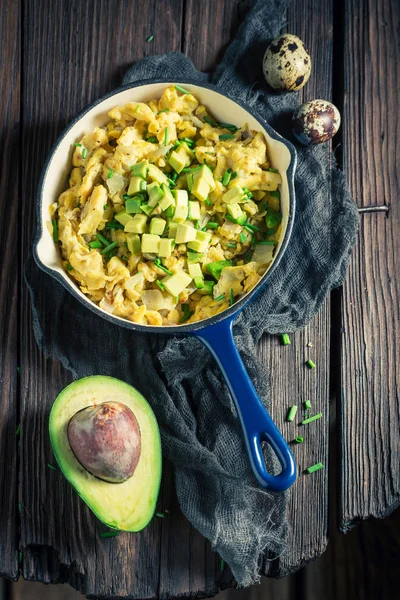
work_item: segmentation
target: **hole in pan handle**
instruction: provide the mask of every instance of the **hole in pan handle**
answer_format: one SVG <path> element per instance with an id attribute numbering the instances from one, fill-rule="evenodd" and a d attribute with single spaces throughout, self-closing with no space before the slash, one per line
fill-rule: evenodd
<path id="1" fill-rule="evenodd" d="M 213 355 L 221 369 L 234 402 L 241 423 L 249 457 L 254 474 L 262 487 L 275 491 L 282 491 L 288 489 L 294 482 L 296 478 L 296 464 L 287 443 L 260 400 L 246 370 L 235 343 L 232 330 L 234 316 L 229 319 L 225 319 L 215 324 L 197 330 L 192 333 L 206 345 Z M 275 476 L 268 472 L 262 452 L 262 442 L 266 442 L 271 446 L 277 457 L 282 468 L 282 472 Z"/>

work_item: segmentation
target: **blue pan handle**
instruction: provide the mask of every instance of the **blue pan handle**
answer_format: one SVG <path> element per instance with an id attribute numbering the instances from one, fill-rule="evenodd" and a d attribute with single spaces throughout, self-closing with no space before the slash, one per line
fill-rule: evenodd
<path id="1" fill-rule="evenodd" d="M 221 369 L 234 402 L 241 423 L 252 468 L 255 475 L 262 487 L 277 491 L 284 491 L 293 484 L 296 478 L 296 465 L 292 454 L 285 440 L 261 402 L 249 377 L 235 344 L 232 328 L 234 319 L 230 318 L 191 333 L 206 345 L 213 355 Z M 261 445 L 263 441 L 268 442 L 277 456 L 283 471 L 279 475 L 273 476 L 267 471 Z"/>

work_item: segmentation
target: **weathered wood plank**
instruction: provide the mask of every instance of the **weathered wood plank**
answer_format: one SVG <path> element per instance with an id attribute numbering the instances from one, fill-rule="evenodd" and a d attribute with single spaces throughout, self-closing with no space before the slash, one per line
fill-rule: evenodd
<path id="1" fill-rule="evenodd" d="M 18 211 L 19 143 L 20 95 L 20 1 L 9 4 L 2 2 L 0 6 L 0 37 L 3 45 L 0 54 L 0 70 L 3 82 L 0 97 L 0 130 L 2 154 L 0 169 L 1 192 L 0 197 L 0 248 L 2 284 L 0 288 L 0 303 L 1 309 L 0 332 L 0 452 L 2 467 L 0 479 L 0 575 L 15 579 L 18 575 L 18 514 L 17 510 L 18 462 L 16 429 L 18 421 L 17 368 L 18 363 L 17 353 L 19 281 L 18 264 L 18 241 L 20 226 Z"/>
<path id="2" fill-rule="evenodd" d="M 395 0 L 361 0 L 355 3 L 348 0 L 345 4 L 344 89 L 343 139 L 344 165 L 352 194 L 360 206 L 390 205 L 389 213 L 368 214 L 362 217 L 358 244 L 353 254 L 348 278 L 343 291 L 343 319 L 341 385 L 342 392 L 341 403 L 342 450 L 340 527 L 345 531 L 360 519 L 385 516 L 400 503 L 400 466 L 400 356 L 399 351 L 400 319 L 400 198 L 399 160 L 400 48 L 398 42 L 398 25 L 400 17 L 400 4 Z"/>

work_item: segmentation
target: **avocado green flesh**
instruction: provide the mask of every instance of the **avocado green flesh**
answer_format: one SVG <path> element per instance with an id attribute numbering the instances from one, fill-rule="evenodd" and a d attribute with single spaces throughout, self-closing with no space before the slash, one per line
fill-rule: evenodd
<path id="1" fill-rule="evenodd" d="M 97 517 L 108 526 L 123 531 L 137 532 L 144 528 L 152 518 L 155 510 L 160 484 L 162 466 L 161 445 L 158 426 L 153 411 L 143 396 L 133 387 L 117 379 L 104 376 L 92 376 L 75 381 L 63 390 L 56 399 L 51 410 L 49 425 L 50 439 L 54 454 L 61 470 L 69 482 Z M 141 434 L 141 452 L 139 461 L 132 477 L 122 483 L 110 483 L 96 478 L 85 469 L 76 458 L 69 444 L 67 433 L 68 423 L 75 413 L 89 406 L 112 401 L 123 403 L 132 410 L 138 422 Z"/>

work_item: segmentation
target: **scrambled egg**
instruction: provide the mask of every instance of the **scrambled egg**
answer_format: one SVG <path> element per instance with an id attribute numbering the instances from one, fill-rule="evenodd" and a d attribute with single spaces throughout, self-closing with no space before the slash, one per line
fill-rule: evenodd
<path id="1" fill-rule="evenodd" d="M 247 124 L 239 125 L 218 122 L 192 94 L 177 85 L 164 90 L 162 96 L 147 103 L 131 102 L 111 110 L 107 125 L 86 134 L 75 144 L 69 186 L 52 206 L 52 217 L 65 270 L 85 294 L 105 311 L 140 324 L 165 326 L 202 320 L 223 311 L 257 284 L 271 262 L 281 234 L 280 174 L 270 167 L 265 137 L 261 132 L 249 130 Z"/>

